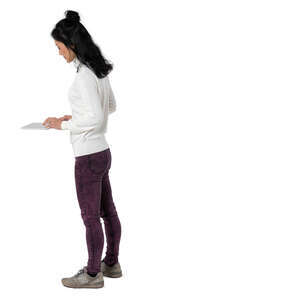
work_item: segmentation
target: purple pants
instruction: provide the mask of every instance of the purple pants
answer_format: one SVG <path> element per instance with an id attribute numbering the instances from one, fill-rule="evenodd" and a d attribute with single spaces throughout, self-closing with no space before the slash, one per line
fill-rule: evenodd
<path id="1" fill-rule="evenodd" d="M 111 153 L 109 148 L 102 151 L 86 155 L 75 157 L 75 174 L 76 190 L 82 218 L 86 229 L 86 238 L 88 253 L 88 258 L 87 269 L 89 273 L 96 273 L 100 272 L 101 261 L 104 242 L 104 238 L 102 226 L 100 221 L 100 217 L 103 219 L 105 227 L 106 243 L 107 243 L 106 254 L 104 260 L 110 266 L 118 261 L 119 245 L 121 236 L 121 226 L 115 206 L 113 201 L 111 187 L 109 177 L 109 170 L 111 166 Z"/>

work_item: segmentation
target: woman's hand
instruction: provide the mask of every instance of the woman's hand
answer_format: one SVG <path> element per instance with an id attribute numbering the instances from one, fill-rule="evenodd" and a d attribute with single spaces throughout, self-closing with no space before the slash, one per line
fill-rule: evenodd
<path id="1" fill-rule="evenodd" d="M 61 131 L 61 122 L 63 121 L 60 117 L 59 119 L 54 117 L 49 117 L 42 123 L 45 127 L 50 128 L 60 129 Z"/>
<path id="2" fill-rule="evenodd" d="M 72 115 L 65 115 L 62 117 L 58 118 L 59 120 L 66 121 L 70 120 L 72 117 Z"/>

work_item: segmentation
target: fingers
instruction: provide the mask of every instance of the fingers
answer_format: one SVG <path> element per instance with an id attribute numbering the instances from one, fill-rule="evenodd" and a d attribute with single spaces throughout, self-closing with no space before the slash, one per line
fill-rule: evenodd
<path id="1" fill-rule="evenodd" d="M 65 116 L 60 119 L 67 121 L 71 119 L 73 117 L 70 115 L 63 115 Z"/>
<path id="2" fill-rule="evenodd" d="M 64 115 L 63 117 L 58 118 L 58 120 L 68 120 L 73 116 L 68 115 Z"/>
<path id="3" fill-rule="evenodd" d="M 58 119 L 55 117 L 49 117 L 41 124 L 47 127 L 51 127 L 47 125 L 51 124 L 49 125 L 51 125 L 52 122 Z"/>
<path id="4" fill-rule="evenodd" d="M 64 115 L 64 116 L 59 118 L 53 117 L 49 117 L 46 119 L 45 120 L 42 124 L 47 127 L 50 128 L 55 127 L 55 125 L 50 123 L 57 121 L 57 120 L 60 121 L 67 121 L 73 117 L 70 115 Z"/>
<path id="5" fill-rule="evenodd" d="M 45 125 L 47 122 L 48 124 L 49 119 L 48 117 L 42 124 Z"/>

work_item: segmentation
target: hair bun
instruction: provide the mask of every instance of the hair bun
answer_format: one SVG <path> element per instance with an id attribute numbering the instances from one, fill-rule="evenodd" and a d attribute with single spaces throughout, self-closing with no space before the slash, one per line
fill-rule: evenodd
<path id="1" fill-rule="evenodd" d="M 68 11 L 65 11 L 65 15 L 66 19 L 68 19 L 76 23 L 79 23 L 80 21 L 80 17 L 78 13 L 78 12 L 70 10 L 66 10 Z"/>

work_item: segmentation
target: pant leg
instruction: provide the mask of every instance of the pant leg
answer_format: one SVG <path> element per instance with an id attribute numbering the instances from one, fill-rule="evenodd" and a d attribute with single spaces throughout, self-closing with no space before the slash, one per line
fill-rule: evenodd
<path id="1" fill-rule="evenodd" d="M 75 164 L 75 177 L 77 196 L 83 221 L 86 228 L 86 240 L 88 252 L 88 257 L 87 270 L 91 273 L 97 273 L 101 271 L 101 260 L 104 242 L 104 238 L 103 231 L 100 220 L 100 211 L 103 174 L 106 172 L 108 165 L 107 155 L 102 154 L 97 156 L 92 156 L 77 157 Z"/>
<path id="2" fill-rule="evenodd" d="M 121 235 L 121 226 L 120 222 L 115 205 L 113 200 L 111 186 L 109 176 L 109 171 L 111 164 L 111 154 L 109 150 L 108 152 L 109 166 L 107 171 L 104 175 L 102 181 L 101 200 L 100 215 L 104 221 L 105 229 L 106 241 L 107 245 L 105 258 L 104 259 L 105 263 L 109 265 L 113 265 L 114 263 L 118 262 L 119 248 L 120 241 Z"/>

